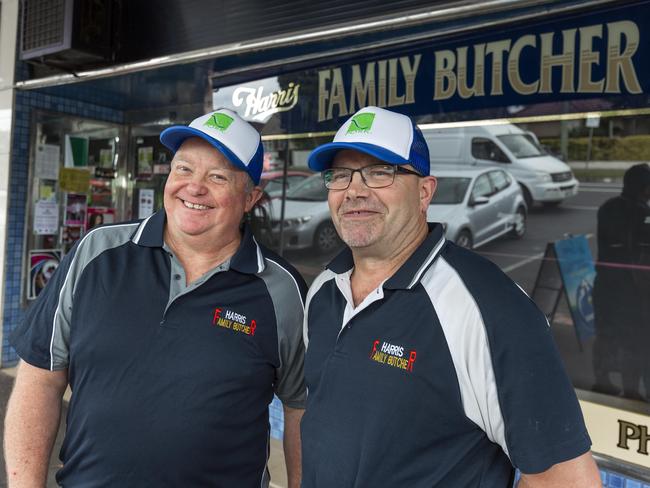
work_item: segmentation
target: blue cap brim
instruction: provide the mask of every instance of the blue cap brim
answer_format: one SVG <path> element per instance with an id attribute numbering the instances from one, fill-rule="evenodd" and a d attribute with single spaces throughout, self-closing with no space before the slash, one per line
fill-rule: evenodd
<path id="1" fill-rule="evenodd" d="M 226 145 L 197 129 L 186 126 L 173 126 L 164 130 L 160 135 L 160 142 L 174 153 L 175 153 L 185 140 L 191 137 L 198 137 L 206 141 L 218 150 L 232 163 L 239 168 L 247 172 L 251 177 L 256 185 L 260 182 L 260 175 L 253 175 L 248 168 Z M 258 146 L 258 153 L 260 149 Z"/>
<path id="2" fill-rule="evenodd" d="M 334 158 L 339 151 L 347 149 L 354 150 L 367 154 L 387 163 L 397 165 L 410 164 L 410 161 L 382 147 L 366 143 L 332 142 L 320 146 L 313 150 L 308 159 L 308 164 L 309 168 L 315 171 L 322 171 L 331 167 Z"/>

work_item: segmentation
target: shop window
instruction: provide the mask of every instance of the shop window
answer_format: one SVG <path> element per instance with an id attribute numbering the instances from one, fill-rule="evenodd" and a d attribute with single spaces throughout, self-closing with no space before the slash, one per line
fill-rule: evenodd
<path id="1" fill-rule="evenodd" d="M 37 112 L 32 127 L 33 141 L 30 163 L 30 190 L 28 194 L 26 235 L 26 261 L 24 298 L 28 301 L 36 298 L 47 282 L 63 256 L 88 232 L 99 225 L 120 221 L 130 217 L 125 204 L 127 198 L 123 164 L 121 156 L 125 137 L 120 126 L 95 121 L 42 112 Z"/>

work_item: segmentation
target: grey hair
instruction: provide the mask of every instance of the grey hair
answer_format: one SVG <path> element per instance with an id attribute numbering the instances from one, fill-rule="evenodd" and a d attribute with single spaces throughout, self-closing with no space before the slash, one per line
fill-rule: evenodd
<path id="1" fill-rule="evenodd" d="M 246 177 L 244 190 L 246 194 L 247 194 L 251 193 L 256 186 L 257 186 L 253 181 L 251 177 L 248 173 L 246 173 Z"/>

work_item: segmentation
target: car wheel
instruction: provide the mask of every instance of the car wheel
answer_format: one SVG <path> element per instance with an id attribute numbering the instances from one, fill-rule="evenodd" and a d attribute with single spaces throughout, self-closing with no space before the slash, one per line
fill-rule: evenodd
<path id="1" fill-rule="evenodd" d="M 526 229 L 526 219 L 527 217 L 525 209 L 523 207 L 519 207 L 516 211 L 514 221 L 514 225 L 510 233 L 511 238 L 520 239 L 525 235 Z"/>
<path id="2" fill-rule="evenodd" d="M 529 190 L 522 184 L 520 184 L 520 188 L 521 188 L 524 200 L 526 204 L 529 209 L 533 207 L 532 206 L 534 202 L 531 194 Z"/>
<path id="3" fill-rule="evenodd" d="M 468 229 L 464 229 L 456 236 L 455 243 L 459 246 L 468 249 L 472 249 L 473 245 L 473 239 L 471 234 Z"/>
<path id="4" fill-rule="evenodd" d="M 316 230 L 314 236 L 314 247 L 321 253 L 328 253 L 340 247 L 341 241 L 335 228 L 331 222 L 325 222 L 320 224 Z"/>

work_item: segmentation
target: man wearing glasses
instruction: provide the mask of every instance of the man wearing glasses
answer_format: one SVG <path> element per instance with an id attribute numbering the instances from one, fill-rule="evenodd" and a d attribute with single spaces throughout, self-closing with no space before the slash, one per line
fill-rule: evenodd
<path id="1" fill-rule="evenodd" d="M 368 106 L 350 118 L 338 131 L 333 142 L 316 148 L 309 157 L 309 167 L 322 173 L 334 224 L 347 247 L 313 283 L 308 295 L 305 318 L 307 409 L 302 421 L 303 487 L 490 487 L 512 486 L 515 466 L 523 473 L 519 487 L 600 487 L 599 474 L 589 451 L 590 443 L 576 397 L 556 352 L 546 318 L 517 286 L 492 263 L 445 240 L 441 224 L 427 224 L 426 211 L 437 184 L 430 172 L 428 149 L 420 131 L 407 116 Z"/>

